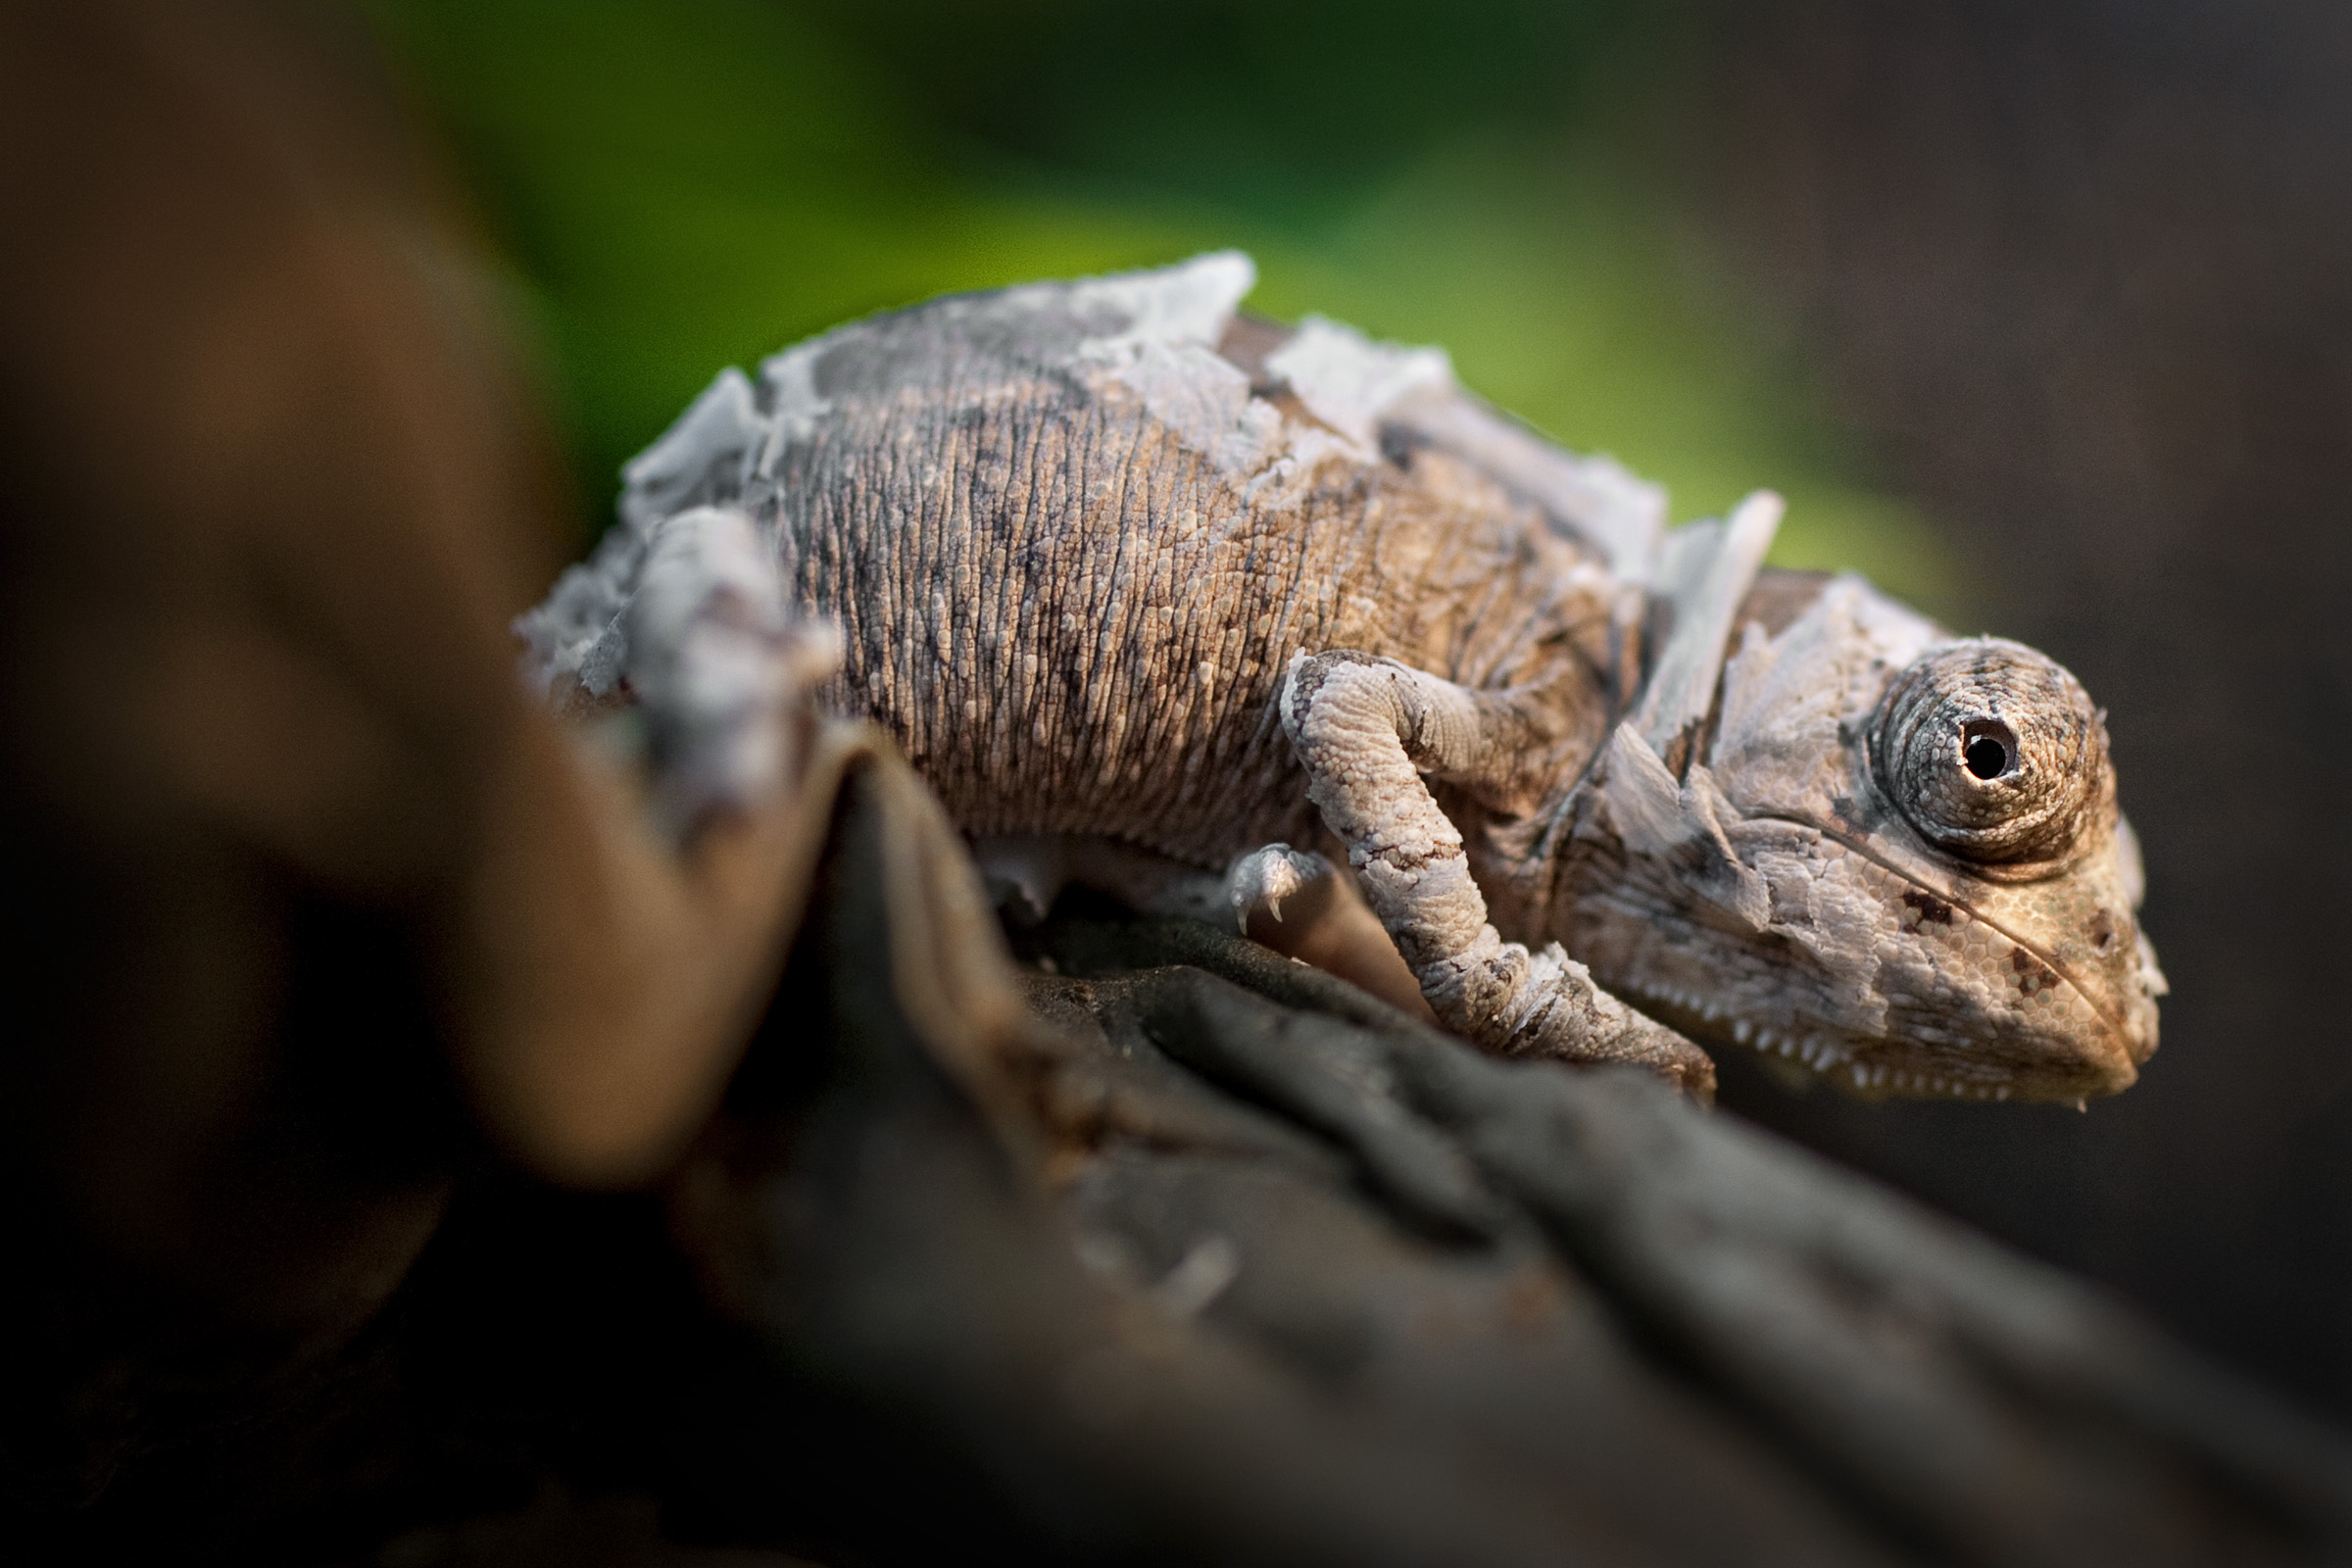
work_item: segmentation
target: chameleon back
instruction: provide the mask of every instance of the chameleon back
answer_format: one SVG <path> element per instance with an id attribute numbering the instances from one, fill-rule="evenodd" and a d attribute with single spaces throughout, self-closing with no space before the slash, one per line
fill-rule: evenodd
<path id="1" fill-rule="evenodd" d="M 748 451 L 735 500 L 771 530 L 790 600 L 843 627 L 847 661 L 832 701 L 886 726 L 968 833 L 1107 835 L 1206 866 L 1272 839 L 1311 837 L 1316 821 L 1272 703 L 1288 661 L 1300 650 L 1356 647 L 1478 687 L 1544 685 L 1583 716 L 1530 769 L 1571 777 L 1597 745 L 1616 698 L 1615 580 L 1600 554 L 1541 505 L 1411 424 L 1331 408 L 1322 388 L 1354 377 L 1359 398 L 1389 369 L 1421 370 L 1402 398 L 1520 435 L 1453 391 L 1444 371 L 1318 323 L 1294 336 L 1232 315 L 1244 270 L 1213 257 L 1169 273 L 943 300 L 846 326 L 769 361 L 756 389 L 720 383 L 768 433 Z M 1333 367 L 1296 353 L 1318 342 L 1364 362 Z"/>

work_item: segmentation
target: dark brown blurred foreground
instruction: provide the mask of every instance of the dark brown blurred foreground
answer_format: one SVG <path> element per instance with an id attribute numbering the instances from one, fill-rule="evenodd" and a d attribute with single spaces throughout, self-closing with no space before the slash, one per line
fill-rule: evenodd
<path id="1" fill-rule="evenodd" d="M 391 121 L 378 119 L 353 39 L 270 7 L 120 3 L 0 7 L 0 794 L 7 922 L 0 961 L 11 1022 L 0 1063 L 0 1201 L 13 1247 L 0 1310 L 0 1458 L 12 1495 L 40 1510 L 82 1506 L 157 1443 L 194 1441 L 322 1371 L 376 1312 L 433 1233 L 462 1168 L 490 1149 L 564 1180 L 625 1184 L 670 1161 L 706 1113 L 773 974 L 815 843 L 786 801 L 710 827 L 683 854 L 641 822 L 626 777 L 569 739 L 519 688 L 507 622 L 548 580 L 555 515 L 535 482 L 528 415 L 501 383 Z"/>
<path id="2" fill-rule="evenodd" d="M 1488 1062 L 1339 984 L 1210 930 L 1065 909 L 1012 965 L 958 844 L 913 776 L 854 727 L 811 734 L 799 793 L 674 853 L 652 837 L 623 779 L 523 699 L 503 627 L 547 576 L 525 414 L 504 394 L 388 125 L 366 122 L 363 58 L 267 9 L 65 5 L 0 9 L 0 548 L 9 1030 L 0 1118 L 9 1268 L 0 1279 L 0 1554 L 12 1560 L 721 1562 L 720 1545 L 886 1562 L 1018 1549 L 1039 1560 L 1391 1563 L 2309 1561 L 2352 1554 L 2352 1453 L 2077 1286 L 1644 1081 Z"/>

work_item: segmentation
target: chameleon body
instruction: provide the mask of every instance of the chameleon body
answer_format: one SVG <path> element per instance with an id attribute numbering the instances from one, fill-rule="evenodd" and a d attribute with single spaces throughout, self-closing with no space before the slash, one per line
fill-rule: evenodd
<path id="1" fill-rule="evenodd" d="M 1607 462 L 1562 452 L 1459 390 L 1441 353 L 1385 347 L 1318 318 L 1286 329 L 1238 313 L 1253 275 L 1246 258 L 1219 254 L 1160 271 L 945 299 L 844 326 L 766 361 L 756 382 L 730 369 L 627 471 L 620 525 L 523 625 L 540 678 L 608 699 L 678 660 L 645 644 L 639 600 L 698 592 L 684 539 L 723 539 L 729 613 L 836 623 L 845 657 L 825 701 L 885 725 L 968 834 L 984 846 L 1100 843 L 1216 876 L 1245 904 L 1323 874 L 1293 843 L 1339 850 L 1439 1020 L 1494 1051 L 1640 1061 L 1697 1085 L 1712 1071 L 1684 1037 L 1760 1050 L 1860 1093 L 2073 1100 L 2125 1088 L 2155 1045 L 2160 973 L 2136 926 L 2137 854 L 2116 808 L 2102 718 L 2065 670 L 2014 643 L 1955 638 L 1853 577 L 1760 571 L 1780 503 L 1760 493 L 1724 520 L 1666 530 L 1663 493 Z M 747 551 L 774 563 L 772 600 L 740 591 Z"/>

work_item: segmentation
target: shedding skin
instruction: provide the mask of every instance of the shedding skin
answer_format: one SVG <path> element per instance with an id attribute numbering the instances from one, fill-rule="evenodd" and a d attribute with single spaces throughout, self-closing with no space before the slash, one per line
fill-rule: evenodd
<path id="1" fill-rule="evenodd" d="M 2136 927 L 2137 857 L 2116 808 L 2102 720 L 2067 674 L 2028 649 L 1956 639 L 1855 579 L 1761 570 L 1781 503 L 1760 492 L 1723 520 L 1666 530 L 1664 494 L 1606 461 L 1562 452 L 1459 391 L 1439 352 L 1390 348 L 1314 317 L 1291 329 L 1239 314 L 1252 270 L 1230 253 L 1152 272 L 947 299 L 844 326 L 718 381 L 628 471 L 621 525 L 523 626 L 537 670 L 637 701 L 629 610 L 668 518 L 728 514 L 766 542 L 787 613 L 839 626 L 843 662 L 823 704 L 881 725 L 942 800 L 1016 917 L 1081 882 L 1146 908 L 1240 919 L 1250 934 L 1410 1003 L 1493 1052 L 1644 1063 L 1703 1094 L 1712 1066 L 1695 1044 L 1753 1049 L 1857 1093 L 2073 1100 L 2125 1088 L 2152 1049 L 2162 977 Z"/>

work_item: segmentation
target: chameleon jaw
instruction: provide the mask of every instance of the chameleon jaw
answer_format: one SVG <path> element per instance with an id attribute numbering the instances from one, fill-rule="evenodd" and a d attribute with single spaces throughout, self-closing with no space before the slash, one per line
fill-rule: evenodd
<path id="1" fill-rule="evenodd" d="M 1884 1038 L 1840 1038 L 1835 1026 L 1772 1025 L 1731 1015 L 1724 1005 L 1695 990 L 1620 981 L 1615 988 L 1638 1002 L 1642 1011 L 1712 1049 L 1736 1048 L 1756 1057 L 1777 1076 L 1800 1086 L 1819 1080 L 1853 1098 L 1875 1102 L 1892 1099 L 1945 1099 L 1974 1102 L 2050 1102 L 2076 1104 L 2129 1088 L 2137 1077 L 2136 1067 L 2124 1058 L 2111 1078 L 2101 1083 L 2031 1084 L 2008 1074 L 1987 1077 L 1982 1064 L 1959 1065 L 1928 1054 L 1916 1041 Z"/>
<path id="2" fill-rule="evenodd" d="M 2130 1030 L 2126 976 L 2100 969 L 2091 978 L 2118 995 L 2105 1006 L 2079 969 L 2064 933 L 2094 908 L 2111 911 L 2123 951 L 2133 944 L 2128 907 L 2101 865 L 2088 862 L 2039 885 L 1968 890 L 1905 864 L 1901 848 L 1875 834 L 1870 844 L 1787 814 L 1742 816 L 1719 799 L 1707 812 L 1721 835 L 1665 840 L 1651 853 L 1629 815 L 1579 829 L 1593 858 L 1570 857 L 1565 938 L 1610 988 L 1705 1046 L 1747 1049 L 1776 1068 L 1814 1076 L 1865 1101 L 1900 1097 L 2073 1102 L 2129 1088 L 2153 1044 L 2153 1029 Z"/>
<path id="3" fill-rule="evenodd" d="M 2129 897 L 2115 898 L 2120 889 L 2104 889 L 2095 858 L 2048 878 L 2041 888 L 1998 883 L 1983 884 L 1974 896 L 1941 878 L 1933 883 L 1904 862 L 1913 858 L 1887 840 L 1858 839 L 1829 824 L 1800 822 L 1803 827 L 1842 846 L 1853 859 L 1900 886 L 1905 909 L 1940 908 L 1944 919 L 1974 922 L 2010 947 L 2010 965 L 2021 983 L 2046 992 L 2062 988 L 2078 1014 L 2095 1023 L 2095 1030 L 2077 1035 L 2079 1043 L 2103 1047 L 2095 1063 L 2079 1054 L 2077 1062 L 2096 1072 L 2093 1081 L 2051 1085 L 2010 1076 L 1985 1079 L 1977 1060 L 1956 1064 L 1930 1056 L 1938 1072 L 1869 1061 L 1866 1054 L 1920 1054 L 1920 1043 L 1911 1039 L 1874 1041 L 1827 1070 L 1852 1092 L 1876 1101 L 1896 1094 L 2067 1102 L 2081 1106 L 2085 1098 L 2119 1093 L 2136 1082 L 2138 1066 L 2155 1052 L 2152 1009 L 2129 1019 L 2128 984 L 2106 998 L 2042 933 L 2029 928 L 2016 907 L 1993 908 L 1997 899 L 2048 919 L 2050 909 L 2034 907 L 2036 897 L 2060 907 L 2088 897 L 2129 908 Z M 2134 959 L 2145 946 L 2134 930 Z"/>

